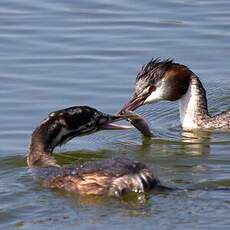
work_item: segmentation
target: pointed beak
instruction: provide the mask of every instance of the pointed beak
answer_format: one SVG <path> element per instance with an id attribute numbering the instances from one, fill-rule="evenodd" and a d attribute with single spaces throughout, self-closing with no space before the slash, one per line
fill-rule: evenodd
<path id="1" fill-rule="evenodd" d="M 143 135 L 148 137 L 152 137 L 153 135 L 151 132 L 150 128 L 147 123 L 142 117 L 135 113 L 130 111 L 126 111 L 125 109 L 125 114 L 121 115 L 113 115 L 103 114 L 100 119 L 99 122 L 99 130 L 117 130 L 132 129 L 134 125 L 134 127 L 138 129 Z M 129 126 L 127 125 L 113 124 L 113 122 L 119 121 L 124 119 L 129 120 L 133 126 Z"/>
<path id="2" fill-rule="evenodd" d="M 118 124 L 113 124 L 113 122 L 115 122 L 128 119 L 131 116 L 129 115 L 113 115 L 105 114 L 100 118 L 99 123 L 99 129 L 102 130 L 118 130 L 129 129 L 133 128 L 133 126 Z"/>
<path id="3" fill-rule="evenodd" d="M 119 114 L 124 114 L 126 110 L 127 111 L 132 111 L 138 108 L 139 107 L 144 104 L 144 102 L 146 99 L 148 95 L 138 95 L 135 93 L 123 107 L 118 113 Z"/>

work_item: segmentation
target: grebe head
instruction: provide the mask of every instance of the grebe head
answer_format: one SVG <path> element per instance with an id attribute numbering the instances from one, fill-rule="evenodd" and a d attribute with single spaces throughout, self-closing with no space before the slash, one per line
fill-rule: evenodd
<path id="1" fill-rule="evenodd" d="M 77 136 L 86 135 L 98 131 L 108 129 L 124 129 L 128 126 L 111 124 L 112 123 L 127 118 L 127 115 L 111 115 L 103 113 L 93 108 L 86 106 L 76 106 L 56 111 L 49 114 L 48 118 L 44 120 L 40 126 L 35 130 L 32 136 L 32 139 L 42 141 L 45 146 L 45 148 L 51 151 L 57 146 L 65 143 Z"/>
<path id="2" fill-rule="evenodd" d="M 189 86 L 191 78 L 192 73 L 186 66 L 175 63 L 169 59 L 162 61 L 159 59 L 154 59 L 156 60 L 151 60 L 148 64 L 144 65 L 138 74 L 136 79 L 136 83 L 135 92 L 132 98 L 128 102 L 122 109 L 119 113 L 122 114 L 126 110 L 134 110 L 142 105 L 156 102 L 161 100 L 165 100 L 174 101 L 180 99 L 186 92 Z"/>

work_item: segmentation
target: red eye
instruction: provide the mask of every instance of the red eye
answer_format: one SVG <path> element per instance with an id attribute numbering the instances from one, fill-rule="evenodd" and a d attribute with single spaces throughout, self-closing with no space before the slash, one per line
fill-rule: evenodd
<path id="1" fill-rule="evenodd" d="M 149 88 L 149 91 L 150 93 L 156 90 L 156 89 L 155 85 L 151 85 Z"/>

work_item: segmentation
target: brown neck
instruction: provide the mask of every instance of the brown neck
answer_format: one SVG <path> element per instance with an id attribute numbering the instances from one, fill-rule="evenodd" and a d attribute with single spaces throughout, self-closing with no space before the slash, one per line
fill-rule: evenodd
<path id="1" fill-rule="evenodd" d="M 29 152 L 27 158 L 27 163 L 29 167 L 39 167 L 54 166 L 58 166 L 58 163 L 57 165 L 56 161 L 52 155 L 52 149 L 45 143 L 47 142 L 46 137 L 46 127 L 43 127 L 42 125 L 36 129 L 35 130 L 32 135 L 31 140 L 31 142 L 29 148 Z"/>

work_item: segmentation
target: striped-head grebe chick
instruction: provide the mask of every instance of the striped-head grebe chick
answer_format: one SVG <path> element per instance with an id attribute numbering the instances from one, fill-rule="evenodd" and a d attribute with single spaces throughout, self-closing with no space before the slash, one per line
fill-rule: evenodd
<path id="1" fill-rule="evenodd" d="M 125 192 L 131 191 L 138 192 L 144 192 L 160 185 L 158 180 L 147 166 L 139 162 L 126 159 L 117 159 L 86 163 L 81 165 L 61 167 L 56 161 L 52 154 L 54 148 L 67 142 L 71 139 L 77 136 L 86 135 L 104 129 L 123 129 L 127 126 L 111 124 L 113 122 L 129 118 L 129 115 L 110 115 L 100 112 L 93 108 L 85 106 L 76 106 L 50 113 L 48 117 L 36 128 L 32 134 L 27 161 L 28 165 L 36 176 L 41 179 L 43 185 L 52 188 L 56 188 L 71 192 L 77 193 L 81 195 L 105 195 L 118 196 Z"/>
<path id="2" fill-rule="evenodd" d="M 224 112 L 214 116 L 209 116 L 207 103 L 206 92 L 199 78 L 187 67 L 169 60 L 162 61 L 158 59 L 149 61 L 149 63 L 143 66 L 136 79 L 136 86 L 134 95 L 122 109 L 119 113 L 121 114 L 126 110 L 133 110 L 145 104 L 158 102 L 162 100 L 175 101 L 179 99 L 180 117 L 182 128 L 186 130 L 199 129 L 215 129 L 230 130 L 230 110 Z"/>

